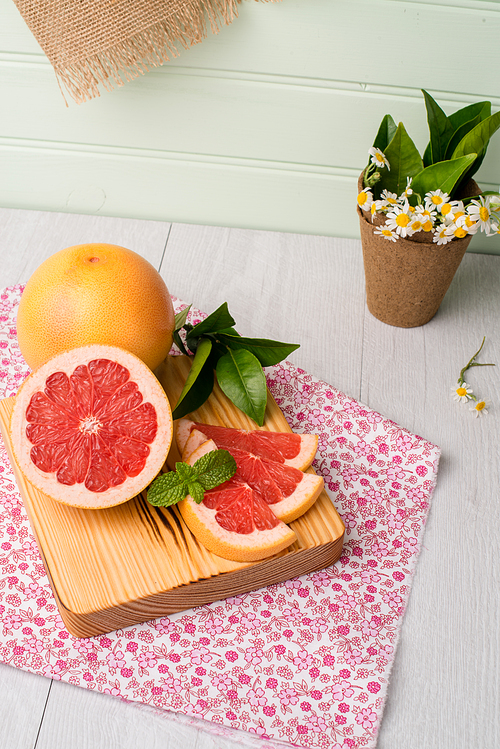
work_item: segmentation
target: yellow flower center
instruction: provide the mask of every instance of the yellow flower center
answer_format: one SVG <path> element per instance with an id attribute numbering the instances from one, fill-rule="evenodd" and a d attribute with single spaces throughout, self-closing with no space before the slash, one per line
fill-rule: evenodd
<path id="1" fill-rule="evenodd" d="M 440 210 L 441 210 L 442 215 L 446 216 L 451 210 L 451 206 L 450 203 L 443 203 Z"/>
<path id="2" fill-rule="evenodd" d="M 432 195 L 431 202 L 435 205 L 439 205 L 442 203 L 442 199 L 440 196 L 434 195 L 433 197 Z"/>
<path id="3" fill-rule="evenodd" d="M 392 205 L 395 205 L 397 203 L 397 199 L 393 198 L 387 198 L 387 202 Z"/>
<path id="4" fill-rule="evenodd" d="M 357 199 L 360 206 L 364 205 L 367 202 L 368 198 L 367 193 L 363 191 L 362 192 L 358 194 L 358 198 Z"/>
<path id="5" fill-rule="evenodd" d="M 382 229 L 382 233 L 384 236 L 391 237 L 392 235 L 392 231 L 389 229 Z"/>
<path id="6" fill-rule="evenodd" d="M 432 230 L 433 225 L 431 221 L 429 219 L 422 224 L 422 229 L 426 232 L 428 232 Z"/>
<path id="7" fill-rule="evenodd" d="M 406 214 L 405 213 L 401 213 L 397 216 L 396 220 L 396 224 L 400 227 L 406 227 L 410 221 L 410 217 Z"/>
<path id="8" fill-rule="evenodd" d="M 482 221 L 487 221 L 489 218 L 490 214 L 488 208 L 485 206 L 481 206 L 479 210 L 479 215 Z"/>
<path id="9" fill-rule="evenodd" d="M 466 215 L 464 214 L 466 213 L 462 211 L 458 211 L 452 215 L 454 220 L 455 221 L 462 216 Z"/>
<path id="10" fill-rule="evenodd" d="M 485 408 L 486 404 L 485 401 L 479 401 L 475 407 L 475 408 L 477 411 L 481 411 Z"/>
<path id="11" fill-rule="evenodd" d="M 377 205 L 374 201 L 371 206 L 371 212 L 372 216 L 376 211 L 377 209 Z"/>
<path id="12" fill-rule="evenodd" d="M 384 158 L 382 154 L 376 152 L 375 157 L 382 165 L 384 162 Z"/>
<path id="13" fill-rule="evenodd" d="M 412 229 L 416 232 L 421 230 L 422 228 L 422 224 L 419 220 L 415 220 L 412 224 Z"/>
<path id="14" fill-rule="evenodd" d="M 458 387 L 456 391 L 457 394 L 462 397 L 462 396 L 466 396 L 467 394 L 466 388 L 462 387 Z"/>
<path id="15" fill-rule="evenodd" d="M 467 231 L 464 229 L 460 227 L 457 227 L 454 232 L 454 236 L 458 238 L 462 238 L 466 236 L 467 235 Z"/>
<path id="16" fill-rule="evenodd" d="M 468 228 L 470 228 L 474 226 L 476 222 L 474 221 L 469 217 L 468 216 L 465 220 L 465 223 Z"/>

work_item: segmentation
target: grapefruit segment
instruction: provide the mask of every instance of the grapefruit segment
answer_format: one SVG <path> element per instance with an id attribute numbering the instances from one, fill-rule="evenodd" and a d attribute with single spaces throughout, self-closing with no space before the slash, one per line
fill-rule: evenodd
<path id="1" fill-rule="evenodd" d="M 182 454 L 191 430 L 197 429 L 216 443 L 217 447 L 228 449 L 233 447 L 276 461 L 303 471 L 311 465 L 317 451 L 318 439 L 317 435 L 305 434 L 299 434 L 291 432 L 274 432 L 262 430 L 248 431 L 193 422 L 188 419 L 180 419 L 176 424 L 176 438 L 179 449 Z"/>
<path id="2" fill-rule="evenodd" d="M 11 419 L 11 436 L 15 458 L 22 472 L 33 485 L 57 501 L 77 507 L 96 509 L 120 504 L 140 493 L 160 471 L 169 450 L 173 430 L 170 406 L 161 386 L 149 368 L 134 355 L 116 347 L 96 345 L 82 347 L 58 354 L 29 376 L 18 392 Z"/>
<path id="3" fill-rule="evenodd" d="M 284 523 L 277 518 L 260 495 L 241 479 L 235 477 L 212 490 L 206 492 L 202 502 L 198 505 L 189 495 L 177 505 L 186 524 L 198 541 L 213 553 L 226 559 L 241 562 L 257 561 L 274 555 L 286 548 L 296 540 L 295 533 Z M 218 448 L 213 441 L 207 440 L 190 455 L 187 462 L 192 465 L 203 455 Z"/>
<path id="4" fill-rule="evenodd" d="M 287 524 L 305 513 L 314 503 L 324 487 L 323 478 L 313 473 L 305 473 L 285 464 L 257 456 L 239 449 L 232 447 L 226 448 L 235 459 L 237 466 L 237 471 L 234 478 L 242 480 L 261 496 L 270 507 L 275 516 Z M 182 456 L 183 462 L 189 462 L 189 458 L 192 453 L 191 446 L 195 449 L 204 442 L 205 436 L 197 429 L 193 429 L 186 442 Z"/>

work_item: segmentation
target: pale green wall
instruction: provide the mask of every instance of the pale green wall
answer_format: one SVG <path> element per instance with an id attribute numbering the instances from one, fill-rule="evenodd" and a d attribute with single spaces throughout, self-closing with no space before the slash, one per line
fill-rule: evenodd
<path id="1" fill-rule="evenodd" d="M 118 89 L 85 104 L 66 107 L 49 64 L 11 0 L 0 0 L 0 206 L 101 214 L 350 237 L 359 236 L 355 208 L 356 183 L 382 116 L 387 112 L 403 122 L 421 150 L 428 137 L 421 87 L 430 91 L 447 113 L 478 99 L 491 99 L 494 111 L 500 109 L 500 0 L 470 0 L 422 2 L 411 0 L 284 0 L 280 3 L 243 2 L 233 24 L 173 61 Z M 500 189 L 500 133 L 496 133 L 477 179 L 484 189 Z M 474 237 L 471 250 L 500 253 L 500 238 Z"/>

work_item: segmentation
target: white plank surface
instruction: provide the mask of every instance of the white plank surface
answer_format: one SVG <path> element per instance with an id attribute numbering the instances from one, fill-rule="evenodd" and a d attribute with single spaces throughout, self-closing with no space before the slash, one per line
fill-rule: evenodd
<path id="1" fill-rule="evenodd" d="M 265 232 L 2 209 L 0 213 L 0 287 L 25 280 L 44 257 L 71 243 L 101 240 L 126 245 L 148 257 L 160 269 L 172 293 L 209 312 L 226 300 L 242 333 L 298 342 L 302 346 L 291 358 L 297 364 L 442 447 L 442 460 L 427 529 L 398 648 L 377 749 L 463 749 L 500 747 L 500 627 L 499 571 L 500 567 L 499 453 L 500 437 L 500 341 L 498 331 L 500 312 L 500 258 L 467 254 L 435 319 L 421 329 L 403 330 L 384 325 L 365 311 L 361 245 L 358 241 Z M 232 749 L 239 745 L 255 745 L 250 736 L 214 737 L 172 715 L 162 715 L 60 682 L 51 682 L 3 665 L 0 669 L 0 725 L 8 727 L 0 743 L 6 749 L 124 749 L 145 745 L 154 749 L 182 746 L 186 749 Z M 478 347 L 484 334 L 487 338 L 481 361 L 497 362 L 497 367 L 472 369 L 469 380 L 477 393 L 494 401 L 489 416 L 476 421 L 465 406 L 455 405 L 448 393 L 461 368 Z"/>

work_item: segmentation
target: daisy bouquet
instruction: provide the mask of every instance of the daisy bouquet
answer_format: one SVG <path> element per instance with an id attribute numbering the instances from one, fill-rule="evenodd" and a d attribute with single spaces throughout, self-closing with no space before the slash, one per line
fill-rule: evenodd
<path id="1" fill-rule="evenodd" d="M 469 198 L 463 198 L 464 188 L 481 165 L 491 136 L 500 128 L 500 112 L 491 115 L 491 102 L 477 102 L 447 116 L 430 94 L 423 90 L 430 136 L 429 142 L 422 157 L 401 122 L 397 127 L 391 115 L 385 115 L 369 153 L 369 162 L 363 172 L 363 188 L 357 196 L 358 207 L 368 214 L 377 226 L 375 233 L 396 243 L 398 237 L 409 238 L 418 233 L 439 245 L 483 231 L 488 235 L 500 234 L 500 193 L 484 192 Z"/>

